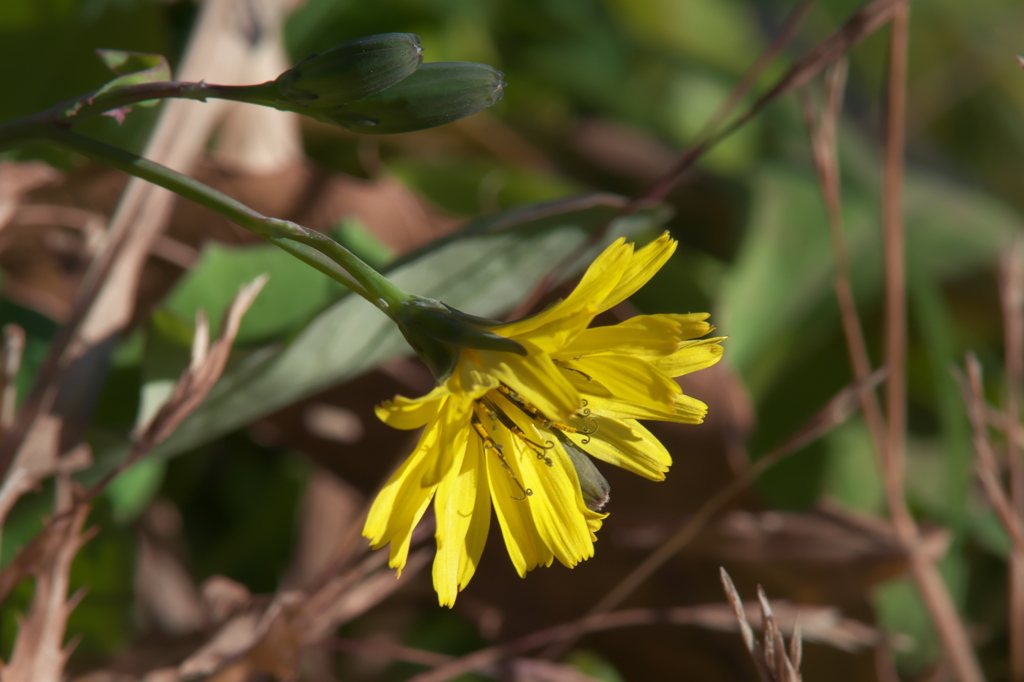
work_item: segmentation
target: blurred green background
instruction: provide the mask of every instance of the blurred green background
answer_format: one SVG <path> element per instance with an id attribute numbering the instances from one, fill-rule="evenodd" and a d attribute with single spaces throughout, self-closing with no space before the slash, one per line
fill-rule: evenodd
<path id="1" fill-rule="evenodd" d="M 667 170 L 779 31 L 793 3 L 770 0 L 409 0 L 370 4 L 339 0 L 301 2 L 284 26 L 292 60 L 362 35 L 396 30 L 420 34 L 429 61 L 480 61 L 504 70 L 508 84 L 502 103 L 451 132 L 363 139 L 321 125 L 303 124 L 305 152 L 323 171 L 360 178 L 392 177 L 453 219 L 504 219 L 508 210 L 596 191 L 632 197 Z M 992 680 L 1006 679 L 1006 536 L 975 487 L 969 426 L 951 369 L 972 348 L 986 367 L 990 400 L 1003 399 L 1002 327 L 996 281 L 998 259 L 1021 229 L 1020 159 L 1024 156 L 1024 72 L 1017 66 L 1024 6 L 1012 0 L 914 3 L 910 27 L 906 208 L 909 332 L 908 501 L 922 521 L 949 529 L 950 545 L 941 567 L 959 607 L 978 633 L 981 656 Z M 135 468 L 98 503 L 90 522 L 101 529 L 76 560 L 72 581 L 90 589 L 68 626 L 82 637 L 75 660 L 96 662 L 125 649 L 149 627 L 133 604 L 131 574 L 143 511 L 157 501 L 180 511 L 182 554 L 195 581 L 224 573 L 256 592 L 276 591 L 297 538 L 302 490 L 320 458 L 243 425 L 325 387 L 316 350 L 354 325 L 384 325 L 329 282 L 269 247 L 227 248 L 213 235 L 199 263 L 121 344 L 89 435 L 100 462 L 117 461 L 141 406 L 153 405 L 186 361 L 194 309 L 203 306 L 215 320 L 240 282 L 268 270 L 273 279 L 242 327 L 233 394 L 210 406 L 210 417 L 158 457 Z M 726 361 L 748 393 L 757 420 L 746 446 L 754 459 L 786 439 L 851 378 L 832 284 L 834 261 L 821 194 L 797 97 L 785 96 L 709 153 L 667 200 L 671 213 L 652 211 L 617 224 L 642 241 L 666 227 L 682 244 L 676 257 L 632 303 L 645 312 L 708 310 L 727 341 Z M 0 6 L 0 121 L 31 113 L 108 81 L 94 47 L 160 52 L 176 66 L 199 9 L 184 0 L 6 0 Z M 857 301 L 877 367 L 882 336 L 879 150 L 883 124 L 887 30 L 853 49 L 839 138 L 843 209 Z M 406 276 L 472 312 L 500 315 L 579 243 L 579 233 L 604 225 L 615 210 L 567 207 L 565 218 L 508 233 L 507 241 L 467 240 L 406 258 Z M 882 516 L 885 507 L 866 429 L 856 416 L 770 471 L 756 485 L 760 508 L 801 512 L 827 497 L 849 510 Z M 898 577 L 877 584 L 866 597 L 883 627 L 913 636 L 915 644 L 898 657 L 908 678 L 934 666 L 939 649 L 910 582 Z M 466 614 L 438 610 L 420 595 L 412 620 L 391 624 L 403 643 L 457 655 L 481 644 Z M 767 90 L 791 63 L 862 6 L 851 0 L 816 2 L 790 45 L 755 85 L 753 95 Z M 30 340 L 19 384 L 26 390 L 58 326 L 50 315 L 3 291 L 0 320 L 24 325 Z M 325 371 L 331 381 L 347 381 L 401 351 L 395 335 L 372 349 L 341 336 Z M 39 495 L 23 501 L 4 529 L 3 562 L 37 530 L 49 498 Z M 140 150 L 156 110 L 139 110 L 121 126 L 108 119 L 90 122 L 83 131 Z M 337 215 L 326 219 L 339 238 L 380 264 L 394 254 L 372 230 Z M 467 259 L 491 264 L 487 288 L 466 292 L 431 276 Z M 0 613 L 0 651 L 10 652 L 17 613 L 26 607 L 32 584 L 22 584 Z M 629 679 L 630 661 L 597 652 L 587 669 L 601 680 Z M 352 456 L 331 462 L 330 469 L 369 491 L 379 482 Z M 35 148 L 5 158 L 42 157 L 67 170 L 77 163 L 70 156 Z M 374 454 L 382 471 L 403 452 L 395 446 Z M 414 668 L 395 665 L 378 679 L 404 679 Z M 289 342 L 292 359 L 266 360 Z M 355 635 L 381 625 L 373 620 L 350 628 Z M 600 570 L 602 546 L 587 570 Z"/>

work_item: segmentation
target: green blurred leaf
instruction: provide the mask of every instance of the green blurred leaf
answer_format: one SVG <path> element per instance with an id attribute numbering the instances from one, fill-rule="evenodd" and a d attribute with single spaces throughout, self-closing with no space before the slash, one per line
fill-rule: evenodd
<path id="1" fill-rule="evenodd" d="M 557 282 L 580 272 L 610 239 L 663 223 L 667 214 L 662 210 L 649 210 L 632 216 L 616 217 L 624 200 L 610 195 L 597 195 L 541 206 L 531 206 L 478 222 L 397 262 L 388 274 L 404 290 L 440 299 L 466 312 L 487 317 L 497 317 L 521 301 L 554 267 Z M 370 304 L 351 294 L 322 312 L 284 348 L 267 347 L 248 356 L 227 372 L 198 411 L 185 421 L 175 434 L 153 452 L 165 457 L 196 446 L 308 395 L 372 369 L 388 359 L 411 353 L 396 327 Z M 589 234 L 610 223 L 610 229 L 600 243 L 586 245 Z M 124 453 L 108 452 L 106 458 L 118 458 Z"/>
<path id="2" fill-rule="evenodd" d="M 395 255 L 392 249 L 382 241 L 361 222 L 351 214 L 341 220 L 330 232 L 331 237 L 346 247 L 358 257 L 373 267 L 378 269 L 382 268 L 394 259 Z"/>
<path id="3" fill-rule="evenodd" d="M 597 652 L 589 650 L 574 650 L 566 656 L 565 662 L 573 666 L 585 675 L 602 682 L 625 682 L 625 678 L 608 660 Z"/>
<path id="4" fill-rule="evenodd" d="M 784 167 L 768 165 L 755 174 L 752 185 L 751 223 L 734 266 L 724 278 L 718 330 L 730 336 L 728 356 L 731 363 L 747 374 L 755 394 L 772 383 L 792 359 L 788 355 L 805 356 L 807 346 L 825 337 L 837 321 L 832 287 L 834 262 L 826 220 L 816 180 L 811 174 L 798 173 Z M 844 198 L 844 216 L 848 249 L 853 262 L 855 291 L 861 294 L 876 294 L 881 271 L 875 206 L 865 198 L 848 193 Z"/>
<path id="5" fill-rule="evenodd" d="M 166 466 L 166 461 L 150 458 L 142 458 L 114 480 L 104 491 L 111 505 L 113 519 L 117 522 L 123 524 L 134 520 L 147 508 L 158 492 L 164 477 Z"/>
<path id="6" fill-rule="evenodd" d="M 142 364 L 142 384 L 139 409 L 135 425 L 135 430 L 144 427 L 171 395 L 174 386 L 189 363 L 191 354 L 191 346 L 194 328 L 181 317 L 168 311 L 158 310 L 153 313 L 147 326 L 144 345 Z"/>
<path id="7" fill-rule="evenodd" d="M 646 44 L 685 55 L 696 62 L 713 65 L 737 73 L 749 68 L 756 58 L 761 40 L 752 16 L 744 4 L 733 0 L 690 0 L 683 2 L 672 0 L 649 0 L 645 2 L 630 2 L 626 0 L 614 0 L 610 4 L 620 19 L 636 38 Z"/>
<path id="8" fill-rule="evenodd" d="M 729 360 L 747 374 L 755 392 L 776 380 L 779 373 L 808 352 L 806 347 L 828 334 L 839 323 L 833 290 L 834 257 L 817 181 L 808 173 L 798 173 L 783 167 L 769 165 L 755 175 L 750 226 L 734 267 L 725 278 L 719 328 L 730 337 Z M 983 194 L 929 175 L 908 173 L 905 189 L 906 242 L 909 266 L 938 281 L 993 264 L 1014 235 L 1024 228 L 1024 221 L 1009 208 Z M 862 195 L 854 188 L 845 192 L 843 210 L 846 243 L 851 265 L 854 291 L 861 306 L 871 305 L 881 295 L 881 246 L 875 197 Z"/>
<path id="9" fill-rule="evenodd" d="M 165 308 L 186 320 L 193 321 L 197 310 L 204 310 L 210 323 L 211 337 L 219 333 L 222 315 L 241 286 L 263 273 L 270 274 L 269 280 L 243 319 L 235 342 L 241 345 L 281 338 L 305 323 L 341 291 L 341 286 L 275 246 L 265 244 L 241 247 L 231 247 L 210 242 L 204 249 L 200 260 L 178 284 L 165 302 Z"/>
<path id="10" fill-rule="evenodd" d="M 830 431 L 826 437 L 827 451 L 825 468 L 822 479 L 822 493 L 838 500 L 844 507 L 868 513 L 881 514 L 885 509 L 884 493 L 871 438 L 863 419 L 852 419 Z"/>
<path id="11" fill-rule="evenodd" d="M 127 86 L 145 83 L 169 81 L 171 77 L 171 70 L 166 58 L 159 54 L 106 49 L 96 49 L 96 54 L 108 68 L 120 76 L 105 84 L 98 92 L 103 93 Z"/>
<path id="12" fill-rule="evenodd" d="M 908 672 L 918 672 L 935 661 L 942 650 L 928 612 L 913 581 L 909 577 L 890 581 L 876 588 L 873 598 L 875 612 L 884 631 L 910 636 L 911 644 L 907 650 L 898 650 L 894 652 L 897 663 L 901 670 Z"/>
<path id="13" fill-rule="evenodd" d="M 493 213 L 497 207 L 503 209 L 537 202 L 557 200 L 581 192 L 581 186 L 554 175 L 510 166 L 459 159 L 425 159 L 407 158 L 389 164 L 389 169 L 408 186 L 416 190 L 446 210 L 468 215 Z"/>

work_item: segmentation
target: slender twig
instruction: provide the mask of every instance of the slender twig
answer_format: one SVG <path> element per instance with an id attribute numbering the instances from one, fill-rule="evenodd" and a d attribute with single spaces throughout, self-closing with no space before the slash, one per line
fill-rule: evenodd
<path id="1" fill-rule="evenodd" d="M 1024 520 L 1024 461 L 1020 447 L 1024 434 L 1019 419 L 1020 406 L 1024 397 L 1024 240 L 1017 238 L 1002 260 L 1000 284 L 1000 294 L 1004 324 L 1004 359 L 1007 385 L 1005 406 L 1007 435 L 1005 449 L 1009 480 L 1011 511 L 1018 522 Z M 1009 626 L 1011 678 L 1014 682 L 1024 682 L 1024 552 L 1015 551 L 1010 554 L 1009 571 Z M 984 403 L 980 401 L 979 410 L 984 410 Z"/>
<path id="2" fill-rule="evenodd" d="M 633 203 L 638 206 L 652 199 L 663 199 L 685 175 L 689 169 L 705 152 L 752 120 L 767 106 L 784 95 L 805 85 L 823 69 L 843 56 L 848 50 L 883 26 L 898 11 L 905 11 L 911 0 L 874 0 L 863 7 L 848 19 L 836 32 L 804 54 L 775 85 L 756 100 L 746 111 L 727 126 L 719 129 L 712 135 L 699 141 L 683 153 L 672 169 L 635 199 Z M 801 16 L 794 11 L 794 16 Z"/>
<path id="3" fill-rule="evenodd" d="M 671 170 L 633 201 L 630 207 L 634 209 L 644 202 L 664 200 L 673 187 L 678 184 L 700 156 L 728 135 L 718 135 L 722 124 L 732 114 L 760 76 L 790 42 L 816 0 L 801 0 L 785 19 L 781 29 L 753 66 L 748 70 L 722 103 L 717 108 L 696 137 L 696 142 L 680 156 Z M 751 118 L 749 111 L 742 117 L 745 122 Z M 729 130 L 734 132 L 741 124 L 730 126 Z"/>
<path id="4" fill-rule="evenodd" d="M 25 331 L 20 326 L 13 324 L 6 324 L 0 331 L 1 338 L 0 343 L 0 433 L 10 427 L 14 419 L 17 394 L 16 378 L 21 364 L 26 338 Z"/>
<path id="5" fill-rule="evenodd" d="M 976 456 L 976 471 L 988 498 L 1010 538 L 1013 545 L 1011 556 L 1017 555 L 1024 556 L 1024 522 L 1016 515 L 1010 500 L 1000 482 L 1000 468 L 993 449 L 988 439 L 984 410 L 984 399 L 981 364 L 973 353 L 968 353 L 965 361 L 966 377 L 958 376 L 972 429 Z"/>
<path id="6" fill-rule="evenodd" d="M 890 375 L 886 384 L 887 437 L 881 459 L 884 487 L 894 530 L 909 554 L 910 568 L 952 668 L 961 682 L 980 682 L 984 679 L 965 628 L 947 588 L 934 563 L 922 547 L 918 529 L 904 498 L 904 458 L 906 418 L 906 311 L 903 212 L 904 141 L 907 45 L 909 8 L 901 4 L 892 15 L 889 71 L 888 76 L 882 221 L 884 234 L 886 298 L 885 307 L 885 356 Z"/>
<path id="7" fill-rule="evenodd" d="M 845 239 L 841 206 L 841 181 L 838 164 L 836 134 L 841 108 L 847 68 L 847 60 L 840 60 L 826 74 L 827 97 L 820 121 L 816 121 L 809 98 L 804 98 L 804 114 L 811 138 L 812 153 L 824 199 L 836 269 L 834 285 L 845 339 L 855 379 L 862 382 L 871 374 L 871 364 L 853 293 L 850 261 Z M 861 396 L 863 414 L 877 452 L 881 452 L 886 428 L 879 401 L 875 392 L 863 392 Z"/>
<path id="8" fill-rule="evenodd" d="M 725 508 L 726 504 L 755 481 L 761 474 L 843 422 L 855 411 L 861 394 L 875 390 L 884 377 L 884 372 L 880 369 L 867 379 L 842 390 L 785 442 L 757 460 L 721 489 L 681 526 L 675 534 L 649 555 L 594 606 L 588 611 L 588 615 L 594 616 L 610 612 L 620 604 L 656 571 L 691 542 L 712 519 Z M 557 658 L 564 654 L 579 636 L 556 643 L 546 650 L 543 655 L 548 658 Z"/>

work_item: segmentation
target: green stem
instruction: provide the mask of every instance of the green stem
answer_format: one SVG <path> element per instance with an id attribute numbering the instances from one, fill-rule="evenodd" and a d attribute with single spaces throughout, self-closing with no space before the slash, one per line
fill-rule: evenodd
<path id="1" fill-rule="evenodd" d="M 34 135 L 78 153 L 103 164 L 156 184 L 212 210 L 267 240 L 348 287 L 375 305 L 392 317 L 400 304 L 413 298 L 342 246 L 325 235 L 290 221 L 268 217 L 210 187 L 172 169 L 121 149 L 73 132 L 64 127 L 52 126 L 34 126 Z"/>
<path id="2" fill-rule="evenodd" d="M 37 136 L 52 125 L 70 126 L 111 111 L 148 101 L 175 98 L 205 102 L 209 98 L 251 103 L 281 109 L 282 105 L 273 98 L 273 82 L 243 86 L 226 86 L 196 82 L 179 82 L 170 81 L 134 84 L 107 91 L 98 90 L 63 101 L 41 112 L 0 124 L 0 150 L 12 145 L 29 136 Z"/>

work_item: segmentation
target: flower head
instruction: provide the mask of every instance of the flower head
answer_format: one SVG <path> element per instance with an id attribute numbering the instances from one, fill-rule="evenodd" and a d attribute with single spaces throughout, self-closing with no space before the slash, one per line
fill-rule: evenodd
<path id="1" fill-rule="evenodd" d="M 684 394 L 673 378 L 713 365 L 722 355 L 721 338 L 699 339 L 712 330 L 705 313 L 641 315 L 615 325 L 589 328 L 594 317 L 628 298 L 648 281 L 673 254 L 677 243 L 666 234 L 639 250 L 621 239 L 610 245 L 592 264 L 570 296 L 534 316 L 503 325 L 487 327 L 486 332 L 515 342 L 503 350 L 485 343 L 460 348 L 454 365 L 430 393 L 414 400 L 400 396 L 376 408 L 379 418 L 398 429 L 425 428 L 416 448 L 386 484 L 372 506 L 363 532 L 377 549 L 390 542 L 390 565 L 400 570 L 406 562 L 412 532 L 432 499 L 437 522 L 433 580 L 441 605 L 450 605 L 475 573 L 488 533 L 493 507 L 510 557 L 519 575 L 557 559 L 569 568 L 592 556 L 609 489 L 588 455 L 653 480 L 663 480 L 672 460 L 666 449 L 638 420 L 701 423 L 707 408 L 702 402 Z"/>

